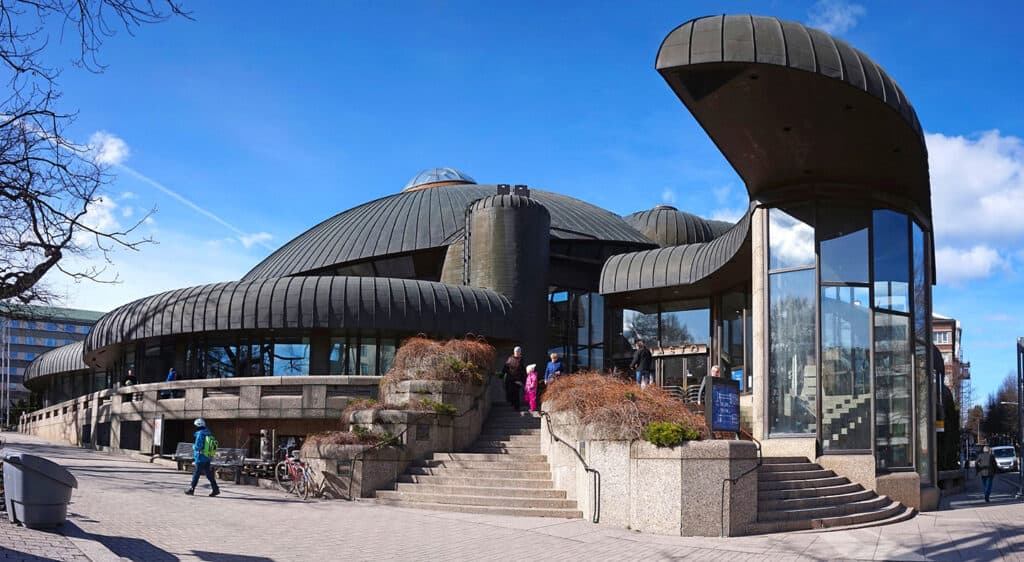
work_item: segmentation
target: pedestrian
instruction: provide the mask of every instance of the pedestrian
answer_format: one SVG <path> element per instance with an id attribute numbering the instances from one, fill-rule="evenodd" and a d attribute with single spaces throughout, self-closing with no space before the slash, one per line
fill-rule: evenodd
<path id="1" fill-rule="evenodd" d="M 562 374 L 563 365 L 558 353 L 550 353 L 550 360 L 546 367 L 543 383 L 550 384 L 554 379 Z"/>
<path id="2" fill-rule="evenodd" d="M 710 390 L 706 386 L 707 380 L 705 377 L 701 382 L 698 393 L 698 403 L 704 404 L 706 400 L 705 393 L 706 390 Z M 711 367 L 711 376 L 716 378 L 720 376 L 720 368 L 717 364 Z"/>
<path id="3" fill-rule="evenodd" d="M 138 384 L 138 380 L 135 374 L 133 369 L 129 368 L 127 375 L 122 382 L 122 386 L 129 386 L 133 385 Z"/>
<path id="4" fill-rule="evenodd" d="M 503 374 L 505 382 L 506 399 L 515 410 L 520 410 L 522 394 L 526 376 L 525 367 L 523 360 L 521 347 L 517 346 L 513 349 L 513 353 L 506 361 L 503 368 Z"/>
<path id="5" fill-rule="evenodd" d="M 653 361 L 653 356 L 643 340 L 638 339 L 636 343 L 636 348 L 631 365 L 631 367 L 635 372 L 636 382 L 643 388 L 652 383 Z"/>
<path id="6" fill-rule="evenodd" d="M 197 418 L 194 423 L 197 428 L 193 447 L 194 453 L 194 470 L 190 486 L 185 491 L 185 495 L 194 495 L 194 491 L 201 475 L 205 475 L 211 485 L 212 490 L 209 496 L 214 497 L 218 496 L 220 492 L 211 463 L 218 447 L 217 441 L 206 425 L 204 418 Z"/>
<path id="7" fill-rule="evenodd" d="M 537 411 L 538 376 L 537 376 L 535 364 L 529 364 L 526 368 L 525 394 L 528 406 L 530 411 L 533 412 Z"/>
<path id="8" fill-rule="evenodd" d="M 166 382 L 172 382 L 176 380 L 176 370 L 172 367 L 171 367 L 166 378 Z M 162 391 L 160 394 L 161 398 L 171 398 L 173 394 L 169 391 Z"/>
<path id="9" fill-rule="evenodd" d="M 981 477 L 984 490 L 984 498 L 986 502 L 990 502 L 990 497 L 992 489 L 994 477 L 997 471 L 997 467 L 995 458 L 991 451 L 991 447 L 987 444 L 983 446 L 982 452 L 977 457 L 975 463 L 976 473 Z"/>

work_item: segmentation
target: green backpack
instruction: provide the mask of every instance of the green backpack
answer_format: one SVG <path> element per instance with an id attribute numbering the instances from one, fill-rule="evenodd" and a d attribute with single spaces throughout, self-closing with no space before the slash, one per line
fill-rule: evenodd
<path id="1" fill-rule="evenodd" d="M 201 453 L 204 456 L 211 459 L 215 456 L 219 445 L 215 437 L 211 434 L 206 436 L 205 437 Z"/>

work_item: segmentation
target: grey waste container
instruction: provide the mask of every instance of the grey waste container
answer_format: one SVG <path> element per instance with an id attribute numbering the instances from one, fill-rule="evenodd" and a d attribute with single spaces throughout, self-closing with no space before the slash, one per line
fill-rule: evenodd
<path id="1" fill-rule="evenodd" d="M 3 461 L 3 469 L 5 500 L 8 517 L 12 523 L 21 523 L 28 528 L 53 527 L 61 524 L 66 520 L 67 506 L 70 500 L 72 488 L 77 488 L 77 481 L 69 471 L 48 459 L 19 450 L 4 449 L 0 454 Z"/>

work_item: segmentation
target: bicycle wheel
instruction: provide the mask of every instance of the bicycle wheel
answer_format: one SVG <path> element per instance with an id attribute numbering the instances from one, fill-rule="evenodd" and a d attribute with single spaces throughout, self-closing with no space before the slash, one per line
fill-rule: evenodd
<path id="1" fill-rule="evenodd" d="M 313 477 L 312 471 L 307 466 L 303 466 L 302 473 L 302 481 L 304 482 L 302 499 L 306 500 L 310 497 L 316 495 L 316 486 Z"/>
<path id="2" fill-rule="evenodd" d="M 289 472 L 289 467 L 285 461 L 281 461 L 275 466 L 274 475 L 275 480 L 281 489 L 287 492 L 291 492 L 294 487 L 294 483 Z"/>

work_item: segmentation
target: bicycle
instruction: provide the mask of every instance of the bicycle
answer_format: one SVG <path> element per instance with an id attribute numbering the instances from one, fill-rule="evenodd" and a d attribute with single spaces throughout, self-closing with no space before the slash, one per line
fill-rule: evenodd
<path id="1" fill-rule="evenodd" d="M 293 454 L 277 464 L 274 471 L 277 484 L 285 491 L 289 493 L 293 493 L 303 500 L 307 500 L 315 487 L 311 470 Z"/>

